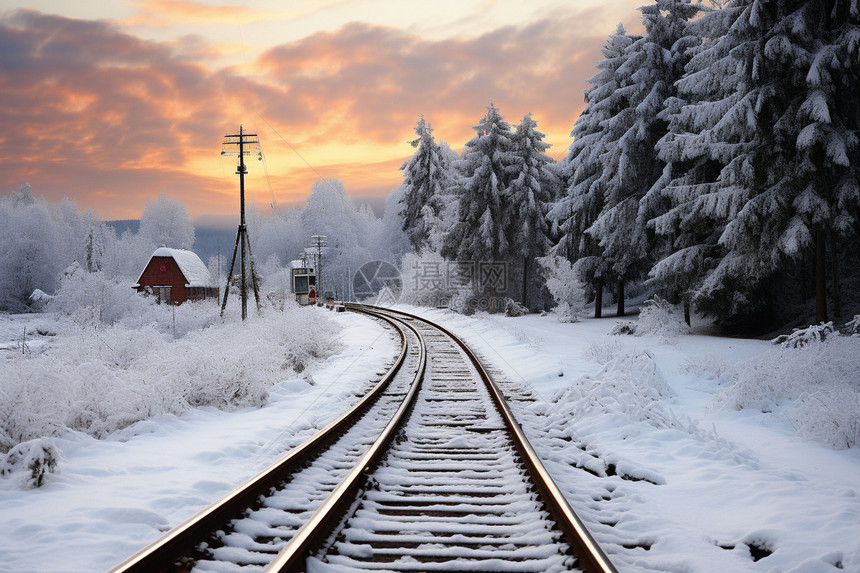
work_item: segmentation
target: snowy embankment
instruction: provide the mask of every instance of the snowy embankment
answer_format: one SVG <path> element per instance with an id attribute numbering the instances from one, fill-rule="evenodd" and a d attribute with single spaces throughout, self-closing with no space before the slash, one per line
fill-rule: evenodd
<path id="1" fill-rule="evenodd" d="M 620 571 L 817 573 L 860 570 L 860 447 L 846 449 L 841 437 L 860 431 L 860 411 L 856 402 L 860 387 L 860 337 L 837 337 L 801 349 L 776 347 L 769 342 L 684 334 L 662 325 L 660 333 L 637 336 L 609 335 L 619 321 L 611 318 L 563 325 L 552 316 L 499 317 L 485 315 L 469 318 L 446 311 L 406 308 L 449 326 L 482 354 L 485 360 L 501 370 L 510 383 L 530 389 L 537 402 L 513 404 L 523 424 L 554 477 Z"/>
<path id="2" fill-rule="evenodd" d="M 55 436 L 35 443 L 51 443 L 60 463 L 39 488 L 29 488 L 30 472 L 18 468 L 0 479 L 0 520 L 5 525 L 0 541 L 0 571 L 18 572 L 47 570 L 85 572 L 107 570 L 214 501 L 320 429 L 356 401 L 396 355 L 397 343 L 383 327 L 360 317 L 311 308 L 282 313 L 267 309 L 264 318 L 254 316 L 245 324 L 216 324 L 176 340 L 154 332 L 133 342 L 101 330 L 97 338 L 58 330 L 53 337 L 28 336 L 26 352 L 21 351 L 23 329 L 35 316 L 3 317 L 4 351 L 0 359 L 0 378 L 8 392 L 10 379 L 22 384 L 44 375 L 46 382 L 33 386 L 41 398 L 19 401 L 11 419 L 22 421 L 28 417 Z M 131 424 L 143 403 L 152 404 L 146 418 Z M 111 371 L 120 355 L 126 357 L 122 374 Z M 73 428 L 75 420 L 86 416 L 98 422 Z M 54 424 L 41 423 L 50 414 L 58 416 Z"/>
<path id="3" fill-rule="evenodd" d="M 43 315 L 28 326 L 30 343 L 24 331 L 13 333 L 0 368 L 0 452 L 5 452 L 28 440 L 63 435 L 67 430 L 80 431 L 99 439 L 138 422 L 166 414 L 180 414 L 194 407 L 209 406 L 226 410 L 264 405 L 271 385 L 302 372 L 312 361 L 340 350 L 330 343 L 338 330 L 334 322 L 318 320 L 309 310 L 290 306 L 283 311 L 268 310 L 265 317 L 240 326 L 235 319 L 218 320 L 218 307 L 211 302 L 188 304 L 174 311 L 179 317 L 180 336 L 173 333 L 171 316 L 159 317 L 168 307 L 150 307 L 145 310 L 151 321 L 129 326 L 125 321 L 109 327 L 95 321 L 77 321 L 65 316 Z M 7 331 L 16 320 L 0 316 Z"/>
<path id="4" fill-rule="evenodd" d="M 524 427 L 568 498 L 621 571 L 816 573 L 860 570 L 860 448 L 838 450 L 824 443 L 838 432 L 806 433 L 797 412 L 832 390 L 857 397 L 859 338 L 830 338 L 821 346 L 782 349 L 767 342 L 682 334 L 661 326 L 662 335 L 611 336 L 615 318 L 561 324 L 553 317 L 462 316 L 447 311 L 406 308 L 447 324 L 503 372 L 509 383 L 530 389 L 536 401 L 513 404 Z M 269 391 L 268 405 L 225 411 L 197 408 L 140 422 L 98 440 L 81 431 L 67 431 L 53 440 L 62 453 L 57 473 L 50 475 L 42 488 L 27 489 L 23 478 L 0 479 L 0 515 L 5 531 L 0 538 L 0 571 L 104 571 L 230 490 L 347 407 L 394 355 L 396 343 L 378 324 L 359 316 L 309 309 L 313 329 L 326 317 L 339 323 L 343 352 L 297 376 L 286 374 Z M 3 322 L 9 355 L 21 352 L 21 318 Z M 225 352 L 214 340 L 197 342 L 189 353 L 210 344 L 213 357 Z M 847 427 L 858 420 L 846 399 Z M 31 354 L 39 354 L 39 340 L 27 339 Z M 818 421 L 831 419 L 828 411 L 807 416 Z"/>

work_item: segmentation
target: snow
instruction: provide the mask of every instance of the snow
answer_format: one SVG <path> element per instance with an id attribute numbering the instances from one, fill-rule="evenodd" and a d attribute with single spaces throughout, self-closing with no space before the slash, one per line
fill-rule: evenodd
<path id="1" fill-rule="evenodd" d="M 349 313 L 332 313 L 319 309 L 315 310 L 340 324 L 347 350 L 316 367 L 307 368 L 300 379 L 283 380 L 270 390 L 268 404 L 262 408 L 247 408 L 229 413 L 211 408 L 199 408 L 180 416 L 166 415 L 134 425 L 99 441 L 76 431 L 52 440 L 62 452 L 58 472 L 49 476 L 41 489 L 27 489 L 16 474 L 0 480 L 0 522 L 4 523 L 0 543 L 0 572 L 43 571 L 106 571 L 225 494 L 308 437 L 349 407 L 386 366 L 398 345 L 379 325 Z M 17 333 L 21 319 L 10 321 L 9 339 Z M 32 557 L 39 553 L 38 564 Z"/>
<path id="2" fill-rule="evenodd" d="M 786 363 L 779 375 L 790 378 L 793 356 L 833 358 L 835 350 L 781 348 L 766 341 L 708 337 L 694 322 L 693 334 L 609 336 L 617 320 L 610 318 L 561 324 L 552 316 L 503 317 L 480 314 L 469 318 L 449 311 L 406 307 L 447 325 L 479 351 L 504 382 L 504 391 L 527 390 L 534 401 L 515 401 L 513 407 L 532 443 L 584 522 L 621 572 L 779 572 L 860 571 L 860 449 L 837 450 L 799 434 L 792 421 L 796 403 L 772 401 L 767 408 L 714 407 L 739 380 L 745 364 L 755 364 L 764 374 L 778 362 Z M 377 323 L 357 315 L 314 309 L 342 326 L 344 351 L 298 377 L 275 384 L 265 407 L 226 412 L 208 408 L 150 419 L 100 441 L 72 431 L 52 440 L 61 453 L 57 473 L 47 475 L 43 487 L 28 490 L 19 479 L 0 479 L 0 571 L 98 571 L 110 568 L 230 490 L 344 410 L 390 360 L 397 344 Z M 21 333 L 30 317 L 14 316 L 0 322 L 5 353 L 21 352 Z M 843 353 L 856 353 L 859 338 L 840 337 Z M 313 571 L 337 570 L 336 566 L 313 561 Z M 811 365 L 797 375 L 805 376 L 815 368 Z M 26 344 L 52 344 L 37 339 Z"/>

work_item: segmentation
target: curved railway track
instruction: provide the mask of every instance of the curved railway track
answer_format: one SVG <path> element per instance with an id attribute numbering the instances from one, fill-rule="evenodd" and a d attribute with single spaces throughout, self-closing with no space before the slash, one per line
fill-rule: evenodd
<path id="1" fill-rule="evenodd" d="M 533 451 L 500 392 L 475 355 L 457 337 L 438 325 L 405 313 L 351 304 L 349 310 L 366 313 L 391 325 L 401 336 L 401 354 L 373 390 L 348 412 L 230 494 L 116 567 L 112 572 L 205 571 L 323 571 L 334 565 L 338 570 L 417 571 L 580 571 L 607 573 L 616 570 L 576 516 Z"/>

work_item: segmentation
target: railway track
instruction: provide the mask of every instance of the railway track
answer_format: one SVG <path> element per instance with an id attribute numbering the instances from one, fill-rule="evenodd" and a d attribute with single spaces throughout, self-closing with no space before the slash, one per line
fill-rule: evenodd
<path id="1" fill-rule="evenodd" d="M 609 572 L 616 571 L 557 489 L 525 438 L 501 394 L 476 357 L 450 331 L 409 314 L 352 304 L 349 310 L 366 313 L 392 325 L 402 340 L 399 358 L 366 398 L 322 431 L 220 501 L 113 569 L 113 573 L 172 571 L 326 571 L 330 570 L 423 571 L 566 571 Z"/>

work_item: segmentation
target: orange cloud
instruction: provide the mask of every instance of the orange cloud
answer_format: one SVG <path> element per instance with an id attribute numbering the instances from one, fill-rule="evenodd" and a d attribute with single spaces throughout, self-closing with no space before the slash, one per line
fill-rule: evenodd
<path id="1" fill-rule="evenodd" d="M 296 202 L 318 176 L 279 139 L 283 135 L 322 176 L 342 179 L 351 196 L 383 196 L 401 183 L 400 164 L 414 151 L 407 144 L 420 113 L 432 123 L 436 137 L 458 150 L 469 139 L 491 100 L 514 126 L 528 111 L 535 114 L 556 158 L 565 155 L 573 122 L 583 108 L 583 95 L 607 35 L 615 29 L 587 30 L 583 15 L 559 14 L 525 26 L 509 26 L 469 39 L 429 40 L 402 30 L 357 23 L 271 48 L 254 62 L 255 76 L 244 77 L 236 68 L 211 69 L 188 57 L 195 52 L 202 58 L 223 48 L 191 36 L 180 39 L 181 46 L 142 40 L 106 22 L 75 20 L 26 10 L 0 15 L 0 90 L 4 95 L 0 113 L 0 192 L 9 192 L 29 180 L 36 193 L 57 199 L 66 195 L 110 218 L 137 216 L 147 200 L 162 191 L 184 199 L 192 215 L 234 213 L 236 206 L 234 169 L 218 160 L 222 136 L 242 123 L 256 125 L 267 153 L 269 180 L 252 180 L 251 192 L 268 196 L 270 183 L 277 202 Z M 154 4 L 158 13 L 190 14 L 196 3 L 164 0 Z M 212 19 L 234 14 L 229 8 L 213 8 Z"/>
<path id="2" fill-rule="evenodd" d="M 245 24 L 267 17 L 266 12 L 244 6 L 232 5 L 212 5 L 202 2 L 196 2 L 189 0 L 146 0 L 137 2 L 138 13 L 121 21 L 124 26 L 154 26 L 192 24 L 196 25 L 219 24 Z"/>

